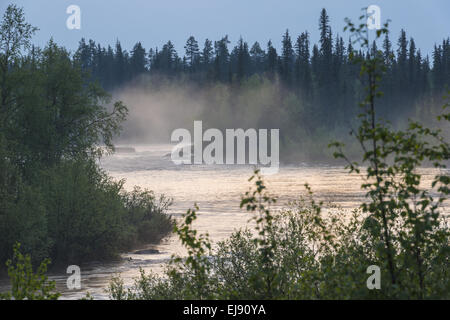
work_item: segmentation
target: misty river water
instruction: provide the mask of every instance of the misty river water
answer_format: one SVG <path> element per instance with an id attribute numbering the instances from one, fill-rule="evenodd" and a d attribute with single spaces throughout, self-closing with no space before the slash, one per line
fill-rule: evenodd
<path id="1" fill-rule="evenodd" d="M 223 240 L 235 230 L 247 226 L 250 214 L 239 208 L 240 197 L 250 186 L 248 180 L 254 169 L 250 166 L 202 165 L 174 165 L 166 155 L 171 151 L 171 145 L 150 145 L 146 146 L 134 146 L 135 152 L 114 154 L 101 159 L 100 164 L 115 179 L 126 179 L 125 188 L 131 190 L 134 185 L 153 190 L 157 195 L 163 194 L 174 199 L 169 211 L 176 219 L 196 202 L 200 208 L 195 226 L 201 233 L 208 232 L 212 241 Z M 360 190 L 361 178 L 355 175 L 349 175 L 343 166 L 315 165 L 297 164 L 299 165 L 281 167 L 279 173 L 265 177 L 268 190 L 279 197 L 278 206 L 284 206 L 291 200 L 295 200 L 301 195 L 305 195 L 305 182 L 309 183 L 314 193 L 315 199 L 337 204 L 349 212 L 358 206 L 365 194 Z M 160 253 L 146 255 L 127 253 L 121 254 L 122 260 L 108 263 L 91 263 L 81 266 L 82 290 L 69 291 L 66 287 L 67 274 L 51 274 L 50 278 L 56 281 L 58 290 L 62 292 L 62 299 L 78 299 L 84 297 L 87 291 L 96 299 L 107 299 L 108 295 L 105 291 L 112 277 L 119 273 L 127 286 L 139 275 L 139 268 L 161 273 L 165 264 L 173 254 L 183 254 L 183 248 L 173 235 L 159 244 L 142 247 L 157 249 Z M 428 185 L 436 172 L 432 169 L 422 169 L 424 184 Z"/>

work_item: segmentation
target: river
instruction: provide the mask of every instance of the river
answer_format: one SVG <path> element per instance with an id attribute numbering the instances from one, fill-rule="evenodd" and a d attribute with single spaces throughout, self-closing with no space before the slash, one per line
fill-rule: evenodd
<path id="1" fill-rule="evenodd" d="M 130 190 L 135 186 L 154 190 L 157 195 L 163 194 L 174 199 L 169 211 L 176 219 L 196 202 L 200 208 L 195 226 L 201 233 L 208 232 L 214 242 L 225 239 L 235 230 L 247 226 L 250 215 L 239 208 L 240 197 L 250 186 L 248 180 L 253 170 L 251 166 L 201 165 L 174 165 L 166 155 L 171 149 L 171 145 L 150 145 L 146 146 L 133 146 L 136 152 L 118 153 L 102 158 L 100 164 L 114 179 L 126 179 L 125 188 Z M 309 183 L 317 200 L 335 203 L 349 212 L 360 204 L 365 194 L 360 190 L 361 178 L 355 175 L 349 175 L 342 166 L 317 165 L 297 164 L 299 165 L 281 167 L 279 173 L 265 177 L 268 190 L 279 197 L 278 206 L 284 206 L 291 200 L 295 200 L 301 195 L 305 195 L 305 182 Z M 96 299 L 107 299 L 108 295 L 105 291 L 112 277 L 120 274 L 126 285 L 130 285 L 139 274 L 139 269 L 161 273 L 165 264 L 173 254 L 183 254 L 183 248 L 174 236 L 170 236 L 161 243 L 144 247 L 157 249 L 159 254 L 142 255 L 127 253 L 121 255 L 121 261 L 106 263 L 91 263 L 81 267 L 81 277 L 82 289 L 71 291 L 66 288 L 67 274 L 50 274 L 50 278 L 56 281 L 58 290 L 62 292 L 62 299 L 80 299 L 88 292 Z M 434 169 L 421 169 L 425 185 L 429 184 L 435 173 Z"/>

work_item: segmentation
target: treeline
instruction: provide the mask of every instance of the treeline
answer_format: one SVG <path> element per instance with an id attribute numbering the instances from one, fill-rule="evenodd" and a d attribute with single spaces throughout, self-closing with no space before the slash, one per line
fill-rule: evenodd
<path id="1" fill-rule="evenodd" d="M 96 84 L 87 82 L 87 76 L 67 50 L 50 41 L 45 48 L 31 48 L 30 42 L 36 29 L 25 21 L 23 10 L 14 5 L 9 5 L 0 24 L 0 272 L 6 260 L 12 256 L 14 243 L 20 243 L 23 251 L 31 254 L 36 262 L 48 257 L 59 263 L 79 264 L 84 261 L 113 258 L 121 251 L 138 243 L 157 241 L 170 232 L 172 223 L 165 211 L 170 202 L 165 197 L 158 200 L 152 192 L 137 189 L 129 193 L 123 189 L 123 181 L 114 181 L 100 169 L 96 161 L 101 153 L 113 151 L 112 138 L 120 132 L 121 124 L 126 118 L 128 110 L 120 101 L 112 102 L 108 94 Z"/>
<path id="2" fill-rule="evenodd" d="M 131 288 L 125 288 L 123 280 L 114 278 L 109 287 L 110 298 L 117 300 L 202 299 L 209 300 L 250 300 L 387 299 L 448 299 L 450 294 L 449 260 L 450 238 L 446 201 L 450 192 L 450 177 L 446 164 L 450 158 L 450 145 L 436 128 L 428 128 L 416 121 L 410 121 L 405 130 L 393 129 L 391 125 L 377 120 L 379 84 L 385 63 L 380 57 L 371 53 L 373 48 L 367 40 L 364 23 L 355 24 L 347 19 L 347 27 L 361 42 L 368 58 L 352 57 L 359 66 L 361 75 L 368 80 L 367 94 L 360 104 L 368 107 L 361 109 L 354 137 L 359 145 L 362 162 L 350 162 L 341 142 L 332 143 L 335 157 L 346 160 L 348 173 L 361 177 L 361 190 L 365 195 L 359 207 L 350 211 L 331 204 L 325 207 L 314 199 L 312 188 L 306 183 L 306 195 L 278 210 L 272 208 L 278 200 L 267 187 L 258 169 L 249 180 L 254 186 L 241 196 L 240 207 L 247 210 L 255 227 L 237 230 L 228 238 L 213 245 L 206 234 L 199 234 L 193 226 L 199 207 L 195 205 L 184 214 L 174 230 L 188 253 L 187 257 L 173 257 L 163 276 L 142 272 Z M 418 169 L 426 162 L 432 163 L 435 169 L 431 183 L 424 183 Z M 448 127 L 450 103 L 443 104 L 438 120 Z M 386 25 L 376 34 L 377 38 L 389 32 Z"/>
<path id="3" fill-rule="evenodd" d="M 450 158 L 450 144 L 437 128 L 429 128 L 417 121 L 409 121 L 406 129 L 398 130 L 378 118 L 381 75 L 386 63 L 367 40 L 364 30 L 365 24 L 357 25 L 346 19 L 350 31 L 362 41 L 366 57 L 350 55 L 360 69 L 361 77 L 367 78 L 366 96 L 361 102 L 362 107 L 353 137 L 359 145 L 362 161 L 353 163 L 344 152 L 342 142 L 333 142 L 334 157 L 346 160 L 348 174 L 357 174 L 361 179 L 361 190 L 365 195 L 359 207 L 350 212 L 333 204 L 327 206 L 315 200 L 311 187 L 305 183 L 306 195 L 288 203 L 286 207 L 274 210 L 273 205 L 279 201 L 268 189 L 257 168 L 250 180 L 254 185 L 240 198 L 240 207 L 248 212 L 253 228 L 238 229 L 228 238 L 213 245 L 207 234 L 200 234 L 193 226 L 197 217 L 198 206 L 188 210 L 174 226 L 175 233 L 186 250 L 187 256 L 173 256 L 162 276 L 142 271 L 131 287 L 125 285 L 120 277 L 113 278 L 108 289 L 110 298 L 118 300 L 155 300 L 168 299 L 229 300 L 244 299 L 267 300 L 372 299 L 448 299 L 450 294 L 449 258 L 450 254 L 450 234 L 446 202 L 450 193 L 450 176 L 446 165 Z M 0 299 L 56 299 L 59 293 L 53 293 L 54 283 L 48 282 L 45 273 L 46 260 L 34 275 L 31 271 L 29 257 L 21 254 L 18 245 L 14 248 L 14 260 L 8 263 L 12 287 L 12 291 L 0 296 Z M 56 183 L 50 183 L 50 188 L 59 196 L 51 198 L 56 210 L 73 202 L 61 201 L 61 194 L 70 199 L 70 193 L 77 189 L 62 181 L 64 191 L 59 193 L 60 179 L 67 181 L 66 176 L 57 173 Z M 434 176 L 430 183 L 424 183 L 419 169 L 426 163 L 432 163 Z M 141 192 L 137 191 L 128 195 L 126 208 L 141 208 Z M 93 189 L 88 187 L 83 196 L 87 198 L 92 197 L 104 206 L 112 205 L 111 199 L 100 198 L 105 192 L 90 195 Z M 450 102 L 446 100 L 437 119 L 448 128 Z M 72 177 L 72 163 L 58 169 Z M 106 183 L 108 193 L 114 196 L 117 192 L 113 185 Z M 376 36 L 384 35 L 389 31 L 385 25 Z M 83 180 L 92 176 L 88 166 L 80 171 L 88 171 Z M 2 156 L 0 165 L 11 160 L 8 156 Z M 70 68 L 57 75 L 70 74 Z M 96 224 L 109 220 L 97 219 Z M 46 88 L 52 88 L 51 82 L 47 82 Z M 59 100 L 50 99 L 56 106 Z M 22 200 L 25 208 L 29 202 Z M 52 50 L 51 44 L 44 51 Z"/>
<path id="4" fill-rule="evenodd" d="M 229 84 L 234 90 L 238 90 L 253 77 L 266 78 L 281 85 L 281 97 L 293 92 L 300 101 L 308 116 L 300 118 L 293 116 L 292 121 L 298 124 L 309 126 L 312 130 L 323 127 L 330 128 L 337 126 L 348 125 L 357 112 L 355 107 L 364 95 L 364 85 L 358 77 L 359 69 L 349 60 L 349 54 L 355 50 L 351 40 L 345 41 L 343 37 L 333 32 L 327 12 L 323 8 L 319 20 L 320 39 L 318 44 L 311 44 L 308 30 L 295 37 L 287 31 L 283 34 L 281 52 L 277 51 L 270 40 L 265 47 L 258 42 L 250 45 L 241 38 L 233 48 L 229 48 L 230 42 L 227 35 L 218 41 L 205 40 L 202 47 L 192 35 L 186 42 L 184 55 L 177 54 L 172 41 L 168 41 L 162 48 L 152 48 L 147 51 L 139 41 L 129 53 L 117 42 L 114 49 L 110 45 L 106 48 L 92 40 L 81 40 L 75 56 L 80 62 L 84 70 L 90 70 L 94 79 L 98 80 L 106 89 L 111 90 L 122 86 L 143 75 L 157 76 L 179 81 L 187 81 L 203 88 L 218 83 Z M 441 44 L 435 45 L 431 58 L 416 47 L 414 39 L 409 37 L 402 29 L 395 45 L 387 33 L 382 43 L 375 44 L 373 49 L 382 55 L 386 69 L 383 81 L 381 85 L 385 96 L 381 101 L 379 116 L 390 120 L 405 119 L 410 116 L 428 117 L 430 113 L 430 105 L 440 105 L 443 92 L 450 82 L 450 38 L 444 39 Z M 366 59 L 364 52 L 356 50 L 356 54 Z"/>

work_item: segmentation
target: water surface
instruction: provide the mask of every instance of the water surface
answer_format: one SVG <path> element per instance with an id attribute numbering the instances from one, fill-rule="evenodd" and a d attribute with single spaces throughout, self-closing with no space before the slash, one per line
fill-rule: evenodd
<path id="1" fill-rule="evenodd" d="M 239 208 L 240 197 L 252 185 L 247 181 L 254 169 L 250 166 L 238 166 L 176 165 L 166 156 L 171 150 L 171 145 L 152 145 L 150 146 L 133 146 L 137 152 L 113 154 L 102 159 L 100 164 L 114 179 L 126 179 L 125 188 L 130 190 L 135 186 L 154 190 L 157 195 L 164 194 L 172 198 L 174 202 L 169 211 L 176 219 L 196 202 L 200 208 L 195 226 L 202 233 L 208 232 L 214 242 L 225 239 L 235 230 L 248 226 L 249 214 Z M 348 174 L 341 166 L 313 165 L 300 164 L 280 168 L 279 173 L 265 178 L 268 189 L 279 197 L 278 206 L 286 205 L 290 201 L 306 194 L 304 185 L 306 181 L 311 187 L 317 200 L 334 203 L 342 207 L 346 213 L 360 205 L 364 195 L 360 188 L 362 181 L 360 177 Z M 79 299 L 89 292 L 95 299 L 108 299 L 105 289 L 113 276 L 120 274 L 128 286 L 139 273 L 139 268 L 160 273 L 172 254 L 183 254 L 183 248 L 174 236 L 169 236 L 161 244 L 143 247 L 157 249 L 160 254 L 140 255 L 129 253 L 122 254 L 120 261 L 108 263 L 91 263 L 82 267 L 82 290 L 70 291 L 65 286 L 68 274 L 51 274 L 50 279 L 56 280 L 58 289 L 63 292 L 62 299 Z M 424 185 L 429 185 L 436 171 L 432 169 L 421 169 Z"/>

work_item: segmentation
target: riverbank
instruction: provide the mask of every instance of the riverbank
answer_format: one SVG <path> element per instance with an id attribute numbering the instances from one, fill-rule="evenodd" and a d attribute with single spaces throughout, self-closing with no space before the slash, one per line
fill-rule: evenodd
<path id="1" fill-rule="evenodd" d="M 192 208 L 195 202 L 199 205 L 198 218 L 194 225 L 200 234 L 208 232 L 213 243 L 227 239 L 236 230 L 253 226 L 249 221 L 250 215 L 239 207 L 241 195 L 245 193 L 251 185 L 248 179 L 252 173 L 252 166 L 176 166 L 168 159 L 164 159 L 164 155 L 171 150 L 171 145 L 133 145 L 137 152 L 128 154 L 115 154 L 101 159 L 100 166 L 115 180 L 125 179 L 123 187 L 128 193 L 136 186 L 153 190 L 173 198 L 173 203 L 167 210 L 167 214 L 177 221 L 188 208 Z M 279 210 L 306 193 L 304 183 L 310 184 L 316 200 L 334 204 L 342 209 L 348 215 L 364 201 L 364 193 L 360 188 L 362 181 L 358 175 L 349 175 L 344 168 L 336 166 L 311 166 L 305 164 L 294 166 L 282 166 L 278 174 L 266 177 L 267 189 L 279 197 L 279 201 L 273 206 L 273 210 Z M 131 250 L 120 254 L 120 260 L 103 263 L 86 264 L 81 269 L 81 290 L 67 290 L 66 283 L 68 275 L 64 272 L 50 275 L 50 279 L 56 281 L 58 289 L 63 293 L 61 299 L 80 299 L 88 292 L 96 299 L 107 299 L 108 295 L 104 292 L 113 277 L 120 274 L 126 285 L 132 285 L 134 278 L 138 277 L 140 268 L 161 275 L 172 255 L 185 255 L 185 250 L 175 235 L 170 234 L 158 244 L 145 246 L 141 249 L 151 248 L 158 250 L 159 253 L 143 255 L 134 254 Z M 429 185 L 437 170 L 428 168 L 420 170 L 424 185 Z M 448 202 L 444 209 L 450 214 Z"/>

